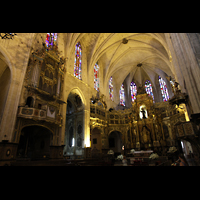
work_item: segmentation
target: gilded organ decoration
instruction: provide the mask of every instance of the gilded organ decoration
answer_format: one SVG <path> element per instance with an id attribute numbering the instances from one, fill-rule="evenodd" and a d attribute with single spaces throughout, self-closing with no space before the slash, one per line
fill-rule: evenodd
<path id="1" fill-rule="evenodd" d="M 33 51 L 30 57 L 29 62 L 27 69 L 25 81 L 25 87 L 31 87 L 38 91 L 40 93 L 60 98 L 62 97 L 63 82 L 64 80 L 65 66 L 66 59 L 63 57 L 59 58 L 59 54 L 57 49 L 53 48 L 52 50 L 46 51 L 46 47 L 44 43 L 44 47 L 39 50 Z"/>
<path id="2" fill-rule="evenodd" d="M 29 124 L 33 124 L 35 123 L 39 126 L 45 123 L 47 127 L 53 126 L 57 131 L 57 128 L 62 126 L 62 117 L 60 114 L 60 110 L 61 104 L 65 103 L 62 99 L 63 82 L 64 80 L 65 67 L 64 67 L 66 59 L 63 57 L 59 58 L 59 53 L 57 48 L 54 48 L 47 50 L 45 43 L 40 49 L 32 51 L 29 60 L 26 73 L 20 105 L 18 109 L 18 116 L 19 120 L 17 122 L 20 127 L 24 120 L 29 119 Z M 19 139 L 21 129 L 22 128 L 18 128 L 17 136 L 15 136 L 16 140 Z M 52 137 L 56 140 L 52 142 L 57 144 L 57 137 Z"/>

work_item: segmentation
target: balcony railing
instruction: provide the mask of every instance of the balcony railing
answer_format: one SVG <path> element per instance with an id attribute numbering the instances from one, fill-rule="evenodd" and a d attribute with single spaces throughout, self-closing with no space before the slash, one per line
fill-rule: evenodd
<path id="1" fill-rule="evenodd" d="M 27 107 L 19 107 L 18 110 L 18 117 L 26 118 L 27 119 L 31 119 L 44 120 L 48 122 L 54 123 L 60 125 L 61 125 L 62 121 L 62 116 L 57 114 L 54 118 L 48 117 L 47 115 L 47 111 L 39 109 Z"/>

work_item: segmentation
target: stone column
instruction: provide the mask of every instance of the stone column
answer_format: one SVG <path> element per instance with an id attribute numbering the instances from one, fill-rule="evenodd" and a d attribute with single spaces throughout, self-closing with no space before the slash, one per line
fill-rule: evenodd
<path id="1" fill-rule="evenodd" d="M 179 67 L 181 72 L 181 76 L 179 76 L 179 80 L 180 85 L 182 92 L 186 91 L 188 93 L 193 113 L 199 113 L 200 111 L 200 101 L 199 103 L 200 95 L 200 89 L 198 86 L 200 83 L 199 76 L 200 78 L 200 70 L 189 40 L 187 34 L 183 33 L 172 33 L 174 34 L 170 34 L 172 43 L 172 47 L 174 51 L 174 55 L 172 53 L 172 60 L 174 56 L 177 56 L 176 57 L 178 62 L 177 63 L 178 66 L 175 66 L 175 68 Z M 183 84 L 185 81 L 185 85 Z"/>
<path id="2" fill-rule="evenodd" d="M 67 104 L 60 105 L 61 108 L 60 109 L 62 117 L 62 121 L 61 134 L 61 145 L 64 145 L 65 138 L 65 134 L 66 122 L 66 118 Z"/>
<path id="3" fill-rule="evenodd" d="M 86 147 L 90 147 L 90 110 L 84 110 L 84 130 L 83 128 L 84 132 L 84 143 Z"/>

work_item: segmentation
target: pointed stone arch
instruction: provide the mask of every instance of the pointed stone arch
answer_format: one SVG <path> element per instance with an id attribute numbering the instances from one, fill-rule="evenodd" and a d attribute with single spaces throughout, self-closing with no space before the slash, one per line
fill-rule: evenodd
<path id="1" fill-rule="evenodd" d="M 0 59 L 1 59 L 6 63 L 9 68 L 11 72 L 11 77 L 15 76 L 14 75 L 15 70 L 13 66 L 12 59 L 10 55 L 4 47 L 0 44 Z"/>
<path id="2" fill-rule="evenodd" d="M 74 93 L 75 95 L 75 93 L 79 95 L 82 101 L 82 102 L 84 105 L 85 107 L 87 105 L 85 97 L 83 93 L 78 87 L 76 87 L 72 88 L 68 93 L 67 92 L 66 99 L 68 99 L 70 93 Z"/>
<path id="3" fill-rule="evenodd" d="M 11 84 L 13 77 L 13 73 L 14 69 L 13 69 L 10 56 L 4 48 L 0 44 L 0 91 L 1 95 L 0 100 L 0 125 L 1 123 L 2 122 L 5 110 L 6 104 L 9 95 L 10 87 L 11 89 Z"/>

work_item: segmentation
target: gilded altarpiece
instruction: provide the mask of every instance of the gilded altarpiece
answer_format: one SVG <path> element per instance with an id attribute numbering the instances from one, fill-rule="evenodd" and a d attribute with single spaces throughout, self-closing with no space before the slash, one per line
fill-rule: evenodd
<path id="1" fill-rule="evenodd" d="M 105 107 L 103 112 L 105 116 L 98 115 L 96 110 L 102 108 L 98 107 L 98 103 L 94 104 L 91 103 L 91 109 L 90 107 L 91 116 L 90 120 L 91 130 L 94 128 L 99 126 L 101 128 L 103 137 L 102 142 L 102 152 L 106 153 L 109 149 L 109 136 L 113 131 L 117 131 L 121 133 L 122 146 L 125 146 L 125 151 L 129 152 L 133 148 L 137 150 L 145 150 L 152 149 L 165 154 L 170 147 L 175 145 L 176 136 L 174 126 L 177 122 L 181 121 L 185 121 L 185 116 L 183 111 L 179 110 L 174 106 L 170 105 L 169 102 L 153 103 L 153 99 L 145 93 L 143 94 L 138 94 L 131 108 L 124 110 L 114 110 L 106 111 Z"/>

